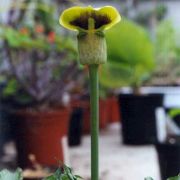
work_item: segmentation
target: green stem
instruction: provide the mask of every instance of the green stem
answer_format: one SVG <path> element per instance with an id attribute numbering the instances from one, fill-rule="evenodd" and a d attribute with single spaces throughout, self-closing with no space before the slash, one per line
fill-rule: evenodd
<path id="1" fill-rule="evenodd" d="M 89 65 L 90 86 L 90 95 L 91 119 L 91 180 L 98 180 L 99 178 L 99 156 L 98 158 L 99 150 L 99 144 L 98 140 L 99 136 L 99 95 L 98 76 L 98 65 L 94 64 L 95 65 Z"/>

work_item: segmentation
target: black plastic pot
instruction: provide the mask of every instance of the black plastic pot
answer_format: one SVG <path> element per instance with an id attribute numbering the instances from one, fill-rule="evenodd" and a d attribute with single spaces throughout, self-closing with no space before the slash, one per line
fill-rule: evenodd
<path id="1" fill-rule="evenodd" d="M 161 94 L 136 95 L 131 94 L 120 94 L 119 96 L 120 112 L 121 116 L 123 141 L 124 144 L 135 145 L 152 144 L 157 142 L 156 121 L 155 114 L 155 110 L 157 107 L 161 107 L 163 104 L 163 95 Z"/>
<path id="2" fill-rule="evenodd" d="M 10 119 L 8 114 L 1 109 L 0 110 L 0 157 L 2 156 L 4 152 L 3 153 L 3 148 L 6 142 L 7 142 L 11 139 L 10 126 L 9 119 Z"/>
<path id="3" fill-rule="evenodd" d="M 176 137 L 170 140 L 173 141 L 173 144 L 172 144 L 168 142 L 164 143 L 160 143 L 156 144 L 156 148 L 158 155 L 159 164 L 160 168 L 161 178 L 163 180 L 165 180 L 170 177 L 177 176 L 179 174 L 180 168 L 180 137 Z"/>
<path id="4" fill-rule="evenodd" d="M 178 115 L 173 118 L 173 119 L 177 126 L 180 128 L 180 115 Z"/>
<path id="5" fill-rule="evenodd" d="M 13 117 L 10 110 L 12 108 L 9 104 L 3 103 L 1 100 L 0 102 L 0 157 L 4 155 L 4 151 L 3 149 L 4 145 L 13 139 L 12 127 L 11 126 L 11 121 Z"/>
<path id="6" fill-rule="evenodd" d="M 68 138 L 68 142 L 69 146 L 77 146 L 81 144 L 82 130 L 82 126 L 83 112 L 82 108 L 78 107 L 76 108 L 74 108 L 74 109 L 71 116 L 69 126 Z"/>

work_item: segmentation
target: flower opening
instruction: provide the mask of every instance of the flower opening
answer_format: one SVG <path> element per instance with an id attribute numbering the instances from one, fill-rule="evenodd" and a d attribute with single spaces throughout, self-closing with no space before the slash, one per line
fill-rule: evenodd
<path id="1" fill-rule="evenodd" d="M 95 29 L 99 29 L 101 27 L 110 23 L 111 21 L 110 17 L 109 17 L 106 15 L 102 15 L 98 13 L 97 13 L 94 11 L 93 11 L 89 13 L 87 12 L 83 13 L 78 17 L 70 22 L 70 24 L 74 25 L 72 26 L 77 26 L 83 29 L 88 30 L 88 22 L 89 18 L 90 18 L 94 19 L 95 25 Z"/>
<path id="2" fill-rule="evenodd" d="M 68 29 L 72 30 L 79 31 L 79 33 L 77 37 L 78 39 L 78 44 L 79 60 L 81 64 L 85 65 L 102 64 L 106 62 L 107 60 L 107 49 L 105 37 L 103 31 L 108 29 L 110 28 L 121 20 L 120 14 L 118 12 L 115 8 L 111 6 L 107 6 L 100 8 L 94 8 L 90 6 L 86 7 L 80 7 L 76 6 L 65 10 L 61 15 L 59 20 L 61 25 Z"/>
<path id="3" fill-rule="evenodd" d="M 60 17 L 60 24 L 64 26 L 66 28 L 71 30 L 88 31 L 88 22 L 91 17 L 94 21 L 95 27 L 94 25 L 95 30 L 104 30 L 108 29 L 120 21 L 121 18 L 118 12 L 115 8 L 111 6 L 107 6 L 100 8 L 94 8 L 90 6 L 86 7 L 80 7 L 76 6 L 65 10 Z"/>

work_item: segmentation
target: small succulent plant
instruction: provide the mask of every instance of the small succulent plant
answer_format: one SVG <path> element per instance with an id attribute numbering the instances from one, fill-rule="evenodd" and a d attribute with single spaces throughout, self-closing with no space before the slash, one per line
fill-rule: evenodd
<path id="1" fill-rule="evenodd" d="M 61 169 L 57 169 L 55 173 L 52 175 L 44 179 L 45 180 L 76 180 L 83 179 L 83 178 L 77 175 L 73 175 L 71 168 L 68 167 L 64 165 L 63 170 Z"/>
<path id="2" fill-rule="evenodd" d="M 44 180 L 78 180 L 82 179 L 81 177 L 77 175 L 73 175 L 71 168 L 68 167 L 64 165 L 62 169 L 60 169 L 60 168 L 55 171 L 55 173 L 43 179 Z M 19 167 L 15 172 L 11 172 L 7 170 L 6 169 L 1 171 L 0 174 L 0 180 L 23 180 L 22 171 Z"/>

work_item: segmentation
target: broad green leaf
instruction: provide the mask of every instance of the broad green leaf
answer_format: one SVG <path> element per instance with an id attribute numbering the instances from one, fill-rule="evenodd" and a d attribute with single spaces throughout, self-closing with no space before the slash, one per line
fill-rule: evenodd
<path id="1" fill-rule="evenodd" d="M 140 26 L 128 20 L 124 19 L 123 18 L 122 22 L 117 25 L 106 33 L 108 50 L 108 61 L 107 66 L 102 66 L 102 74 L 100 74 L 100 81 L 103 85 L 111 88 L 125 86 L 126 85 L 134 86 L 132 85 L 140 86 L 142 83 L 149 75 L 152 71 L 155 65 L 153 44 L 150 39 L 147 32 Z M 108 72 L 104 72 L 107 70 L 108 68 Z"/>

